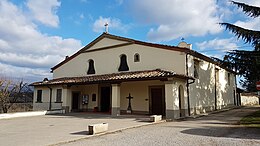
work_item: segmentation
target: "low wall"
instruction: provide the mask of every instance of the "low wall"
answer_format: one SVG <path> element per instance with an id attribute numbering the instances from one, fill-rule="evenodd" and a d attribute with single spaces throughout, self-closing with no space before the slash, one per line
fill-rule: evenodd
<path id="1" fill-rule="evenodd" d="M 34 111 L 30 112 L 20 112 L 14 113 L 0 114 L 0 119 L 7 119 L 21 117 L 37 116 L 44 115 L 48 112 L 46 111 Z"/>
<path id="2" fill-rule="evenodd" d="M 0 114 L 0 120 L 3 119 L 7 119 L 20 117 L 24 117 L 39 116 L 43 115 L 58 114 L 64 114 L 65 112 L 65 110 L 55 110 L 49 111 L 43 110 L 45 111 L 36 111 L 26 112 L 22 112 L 10 113 Z"/>
<path id="3" fill-rule="evenodd" d="M 39 103 L 33 103 L 33 109 L 34 111 L 45 110 L 49 110 L 50 103 L 48 102 L 43 102 Z M 53 110 L 58 109 L 62 109 L 62 103 L 60 103 L 52 102 L 51 105 L 51 109 Z"/>
<path id="4" fill-rule="evenodd" d="M 257 93 L 241 93 L 241 105 L 243 106 L 258 105 L 259 105 L 259 95 L 258 97 Z"/>

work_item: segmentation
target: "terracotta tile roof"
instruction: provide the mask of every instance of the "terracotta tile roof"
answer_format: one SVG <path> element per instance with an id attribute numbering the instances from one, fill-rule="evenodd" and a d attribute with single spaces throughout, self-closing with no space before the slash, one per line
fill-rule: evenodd
<path id="1" fill-rule="evenodd" d="M 34 86 L 54 85 L 63 84 L 87 84 L 102 83 L 107 82 L 111 83 L 116 82 L 133 81 L 148 80 L 153 80 L 166 79 L 170 77 L 174 77 L 186 79 L 192 79 L 194 78 L 181 74 L 177 74 L 173 71 L 169 71 L 158 69 L 154 70 L 138 71 L 128 72 L 124 72 L 108 74 L 98 75 L 92 75 L 80 77 L 69 77 L 59 78 L 51 80 L 39 82 L 32 83 L 31 85 Z"/>

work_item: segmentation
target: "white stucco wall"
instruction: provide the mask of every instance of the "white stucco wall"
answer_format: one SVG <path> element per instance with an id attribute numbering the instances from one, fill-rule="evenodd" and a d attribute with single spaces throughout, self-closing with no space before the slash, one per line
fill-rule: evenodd
<path id="1" fill-rule="evenodd" d="M 259 100 L 260 96 L 259 96 L 255 94 L 250 93 L 252 94 L 248 93 L 250 94 L 245 94 L 241 93 L 241 105 L 246 106 L 259 105 Z"/>
<path id="2" fill-rule="evenodd" d="M 173 115 L 170 115 L 169 114 L 166 116 L 171 117 L 177 119 L 175 118 L 180 118 L 180 113 L 182 113 L 182 116 L 188 116 L 188 100 L 187 95 L 186 80 L 175 79 L 172 81 L 167 81 L 165 85 L 166 91 L 167 93 L 165 94 L 167 99 L 166 104 L 166 110 L 173 110 L 173 113 L 169 113 Z M 181 99 L 181 108 L 179 103 L 180 102 Z M 183 87 L 182 88 L 180 91 L 179 87 Z M 179 97 L 180 96 L 182 97 Z"/>
<path id="3" fill-rule="evenodd" d="M 83 86 L 74 86 L 70 87 L 62 86 L 51 86 L 52 90 L 52 109 L 61 109 L 61 108 L 66 106 L 69 107 L 69 111 L 71 111 L 72 101 L 72 93 L 74 92 L 78 92 L 80 93 L 79 102 L 79 108 L 84 110 L 85 109 L 92 109 L 92 111 L 94 107 L 98 106 L 98 85 L 85 85 Z M 50 95 L 50 91 L 49 88 L 45 87 L 35 87 L 34 94 L 33 110 L 48 110 L 49 108 Z M 57 89 L 62 89 L 62 96 L 61 103 L 57 103 L 56 100 Z M 40 103 L 36 103 L 37 95 L 37 90 L 42 90 L 42 102 Z M 87 95 L 89 96 L 89 100 L 88 104 L 82 104 L 82 97 L 83 95 Z M 96 101 L 92 101 L 92 94 L 96 94 Z"/>
<path id="4" fill-rule="evenodd" d="M 181 74 L 185 74 L 185 54 L 177 51 L 174 51 L 145 46 L 134 44 L 110 49 L 98 51 L 83 53 L 74 58 L 53 71 L 53 78 L 68 77 L 83 76 L 87 76 L 88 63 L 89 59 L 93 59 L 96 73 L 96 75 L 103 74 L 113 73 L 117 73 L 120 63 L 120 56 L 124 53 L 127 57 L 127 62 L 129 67 L 129 71 L 151 70 L 159 68 L 164 69 L 171 70 Z M 140 62 L 134 62 L 134 56 L 137 52 L 140 56 Z"/>
<path id="5" fill-rule="evenodd" d="M 50 103 L 49 105 L 50 99 L 50 89 L 46 87 L 35 87 L 34 90 L 33 106 L 33 110 L 49 110 L 49 109 Z M 57 89 L 62 89 L 62 87 L 60 86 L 55 86 L 51 87 L 52 89 L 52 99 L 51 108 L 52 110 L 57 109 L 61 109 L 62 107 L 62 103 L 57 103 L 56 100 Z M 42 90 L 42 102 L 36 102 L 37 100 L 37 92 L 38 90 Z M 62 95 L 63 97 L 63 94 Z"/>
<path id="6" fill-rule="evenodd" d="M 234 104 L 234 91 L 236 87 L 235 86 L 235 77 L 231 72 L 230 75 L 230 85 L 228 85 L 228 74 L 229 72 L 224 69 L 219 67 L 212 63 L 199 59 L 199 76 L 195 81 L 195 83 L 191 84 L 189 93 L 190 97 L 190 102 L 191 114 L 198 114 L 207 112 L 215 109 L 215 68 L 219 68 L 219 82 L 216 87 L 217 103 L 217 108 L 220 109 Z M 188 72 L 190 76 L 194 76 L 194 59 L 196 59 L 192 56 L 188 55 L 188 68 L 189 66 Z"/>
<path id="7" fill-rule="evenodd" d="M 104 47 L 116 45 L 127 43 L 128 42 L 122 41 L 121 41 L 113 39 L 107 38 L 103 38 L 103 39 L 92 46 L 87 50 L 92 50 Z"/>
<path id="8" fill-rule="evenodd" d="M 219 84 L 217 84 L 217 109 L 221 109 L 231 105 L 234 105 L 234 91 L 236 87 L 235 86 L 235 78 L 232 73 L 231 75 L 230 73 L 230 84 L 228 84 L 228 72 L 226 70 L 222 69 L 220 69 L 219 74 Z"/>

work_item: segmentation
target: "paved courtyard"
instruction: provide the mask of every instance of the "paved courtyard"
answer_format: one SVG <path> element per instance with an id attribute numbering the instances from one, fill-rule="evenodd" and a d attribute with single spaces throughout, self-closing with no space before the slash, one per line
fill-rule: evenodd
<path id="1" fill-rule="evenodd" d="M 163 146 L 167 145 L 172 146 L 218 146 L 260 146 L 260 128 L 247 128 L 237 125 L 237 121 L 238 121 L 244 116 L 260 109 L 259 107 L 252 107 L 250 108 L 234 109 L 229 111 L 213 114 L 206 116 L 194 119 L 188 119 L 183 121 L 179 121 L 163 123 L 155 125 L 146 126 L 138 128 L 130 129 L 111 134 L 99 136 L 70 143 L 67 143 L 66 146 L 82 146 L 86 145 L 109 146 L 129 146 L 127 145 L 144 146 L 159 145 Z"/>
<path id="2" fill-rule="evenodd" d="M 190 118 L 181 121 L 167 122 L 156 124 L 147 123 L 148 117 L 146 116 L 122 116 L 115 118 L 110 117 L 110 115 L 83 113 L 78 113 L 63 115 L 50 115 L 33 117 L 19 118 L 0 120 L 0 137 L 1 145 L 6 146 L 17 145 L 21 146 L 40 145 L 66 145 L 70 146 L 79 145 L 138 145 L 142 146 L 147 145 L 196 145 L 236 145 L 240 146 L 247 145 L 260 145 L 260 129 L 254 128 L 246 128 L 235 124 L 244 116 L 260 109 L 259 107 L 246 107 L 248 108 L 235 109 L 228 111 L 212 114 L 194 119 Z M 92 136 L 88 135 L 87 126 L 94 123 L 102 123 L 104 122 L 109 123 L 109 134 L 97 136 Z M 118 130 L 130 127 L 137 127 L 124 130 Z M 148 126 L 141 126 L 143 125 L 150 125 Z"/>
<path id="3" fill-rule="evenodd" d="M 30 117 L 7 119 L 0 120 L 0 136 L 1 146 L 11 146 L 15 145 L 24 146 L 31 146 L 50 145 L 55 144 L 66 141 L 70 141 L 88 137 L 92 136 L 88 134 L 88 125 L 96 123 L 108 123 L 110 132 L 120 129 L 123 129 L 128 127 L 132 127 L 150 124 L 152 123 L 147 122 L 149 118 L 146 116 L 130 116 L 126 115 L 113 118 L 109 115 L 102 114 L 82 113 L 72 113 L 74 114 L 58 115 L 50 115 Z"/>

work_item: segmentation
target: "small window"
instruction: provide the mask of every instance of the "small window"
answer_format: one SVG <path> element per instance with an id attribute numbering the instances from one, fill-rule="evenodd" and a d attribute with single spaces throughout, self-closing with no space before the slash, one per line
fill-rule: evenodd
<path id="1" fill-rule="evenodd" d="M 140 62 L 140 56 L 137 52 L 134 56 L 134 62 Z"/>
<path id="2" fill-rule="evenodd" d="M 199 61 L 198 60 L 194 60 L 194 76 L 195 78 L 199 78 Z"/>
<path id="3" fill-rule="evenodd" d="M 228 85 L 230 85 L 231 81 L 230 77 L 230 73 L 228 73 Z"/>
<path id="4" fill-rule="evenodd" d="M 92 101 L 96 101 L 96 94 L 92 94 Z"/>
<path id="5" fill-rule="evenodd" d="M 217 83 L 219 83 L 219 69 L 216 68 L 215 70 L 216 82 Z"/>
<path id="6" fill-rule="evenodd" d="M 118 69 L 118 71 L 129 71 L 129 68 L 127 62 L 127 56 L 124 54 L 123 53 L 120 57 L 120 65 Z"/>
<path id="7" fill-rule="evenodd" d="M 56 96 L 56 102 L 61 102 L 62 96 L 62 89 L 57 89 Z"/>
<path id="8" fill-rule="evenodd" d="M 37 101 L 35 102 L 42 102 L 42 90 L 37 90 Z"/>
<path id="9" fill-rule="evenodd" d="M 87 74 L 95 74 L 94 61 L 91 59 L 88 61 L 89 63 Z"/>

